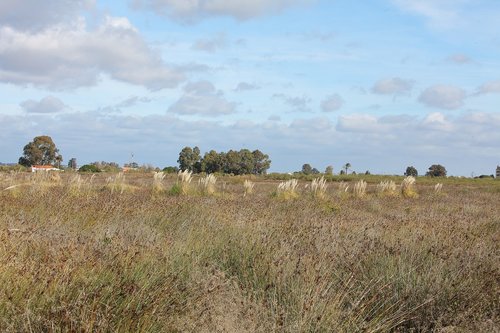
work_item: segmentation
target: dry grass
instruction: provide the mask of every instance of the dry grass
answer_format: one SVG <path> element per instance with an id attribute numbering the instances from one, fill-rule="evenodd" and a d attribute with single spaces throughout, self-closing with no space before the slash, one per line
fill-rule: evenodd
<path id="1" fill-rule="evenodd" d="M 377 193 L 378 193 L 383 196 L 385 195 L 393 197 L 397 195 L 397 188 L 396 183 L 392 180 L 384 180 L 386 181 L 381 181 L 377 186 Z"/>
<path id="2" fill-rule="evenodd" d="M 68 174 L 58 181 L 40 180 L 48 190 L 35 193 L 37 186 L 29 174 L 19 174 L 13 177 L 0 177 L 0 189 L 21 183 L 19 195 L 10 190 L 0 191 L 0 332 L 389 332 L 497 332 L 500 328 L 499 314 L 500 210 L 498 203 L 500 183 L 457 185 L 447 183 L 447 196 L 435 198 L 433 185 L 413 186 L 421 195 L 410 202 L 401 197 L 368 196 L 363 200 L 338 200 L 335 194 L 326 192 L 324 201 L 312 200 L 307 195 L 293 200 L 276 200 L 268 196 L 277 183 L 262 181 L 250 201 L 241 199 L 241 185 L 226 178 L 228 196 L 183 196 L 153 195 L 150 175 L 127 175 L 127 183 L 134 191 L 107 191 L 106 176 L 81 176 L 80 181 Z M 177 183 L 174 176 L 163 179 L 165 185 Z M 76 186 L 83 195 L 68 195 Z"/>
<path id="3" fill-rule="evenodd" d="M 208 195 L 212 195 L 215 194 L 216 190 L 215 184 L 216 184 L 217 179 L 213 174 L 209 174 L 199 179 L 199 186 L 202 194 Z"/>
<path id="4" fill-rule="evenodd" d="M 163 181 L 165 178 L 166 174 L 163 172 L 154 172 L 153 175 L 153 192 L 158 193 L 160 193 L 164 191 L 164 188 Z"/>
<path id="5" fill-rule="evenodd" d="M 299 197 L 299 195 L 297 191 L 298 184 L 298 180 L 296 179 L 290 179 L 290 180 L 282 182 L 280 182 L 277 186 L 276 194 L 279 198 L 286 199 L 295 199 Z"/>
<path id="6" fill-rule="evenodd" d="M 403 197 L 408 198 L 415 198 L 419 196 L 415 190 L 415 186 L 416 180 L 413 176 L 409 176 L 405 178 L 404 179 L 401 184 L 401 193 Z"/>
<path id="7" fill-rule="evenodd" d="M 255 183 L 247 179 L 243 181 L 244 192 L 244 196 L 246 196 L 252 194 L 254 191 Z"/>
<path id="8" fill-rule="evenodd" d="M 326 197 L 327 186 L 326 181 L 323 176 L 320 178 L 316 178 L 312 180 L 311 185 L 311 193 L 314 198 L 321 199 L 325 199 Z"/>
<path id="9" fill-rule="evenodd" d="M 367 182 L 363 180 L 358 180 L 354 185 L 353 191 L 355 196 L 359 198 L 361 198 L 365 196 L 366 195 L 367 183 Z"/>

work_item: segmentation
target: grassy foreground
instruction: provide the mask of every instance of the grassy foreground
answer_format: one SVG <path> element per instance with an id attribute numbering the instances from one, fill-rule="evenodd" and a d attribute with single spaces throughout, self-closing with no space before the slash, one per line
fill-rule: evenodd
<path id="1" fill-rule="evenodd" d="M 304 188 L 305 182 L 299 183 L 297 195 L 290 199 L 272 196 L 278 182 L 256 180 L 253 194 L 243 195 L 243 178 L 224 178 L 217 181 L 215 194 L 168 195 L 175 178 L 162 179 L 153 186 L 153 175 L 126 175 L 124 179 L 106 179 L 107 175 L 77 177 L 69 174 L 51 179 L 24 174 L 0 174 L 0 332 L 388 332 L 498 332 L 500 328 L 500 250 L 500 181 L 447 183 L 440 193 L 434 193 L 432 184 L 416 185 L 418 198 L 404 198 L 399 195 L 379 195 L 369 182 L 366 196 L 356 197 L 347 191 L 338 191 L 336 183 L 329 183 L 324 198 L 313 198 Z"/>

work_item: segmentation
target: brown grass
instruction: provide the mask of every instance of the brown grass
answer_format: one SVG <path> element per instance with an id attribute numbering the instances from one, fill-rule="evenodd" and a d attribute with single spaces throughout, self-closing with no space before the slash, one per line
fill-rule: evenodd
<path id="1" fill-rule="evenodd" d="M 364 199 L 343 195 L 332 185 L 322 201 L 303 195 L 293 200 L 281 200 L 269 194 L 276 190 L 277 182 L 255 180 L 259 189 L 251 196 L 243 198 L 243 187 L 229 178 L 221 179 L 227 187 L 221 196 L 173 196 L 154 192 L 152 175 L 127 175 L 122 186 L 135 190 L 110 191 L 104 174 L 91 179 L 83 174 L 79 180 L 63 174 L 61 179 L 33 180 L 30 174 L 19 174 L 13 178 L 0 176 L 0 332 L 56 332 L 67 331 L 90 332 L 224 332 L 494 332 L 499 330 L 499 266 L 500 182 L 483 186 L 446 183 L 447 196 L 434 196 L 434 185 L 417 186 L 419 199 L 376 195 L 376 183 L 368 186 Z M 176 184 L 174 175 L 163 180 L 166 186 Z M 25 184 L 10 190 L 2 190 L 15 184 Z"/>

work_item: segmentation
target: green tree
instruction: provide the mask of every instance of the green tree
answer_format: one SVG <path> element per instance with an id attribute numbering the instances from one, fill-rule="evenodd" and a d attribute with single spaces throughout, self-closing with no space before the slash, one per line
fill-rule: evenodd
<path id="1" fill-rule="evenodd" d="M 55 144 L 50 136 L 37 136 L 23 148 L 23 156 L 19 158 L 19 162 L 18 163 L 24 166 L 29 167 L 33 165 L 52 165 L 56 163 L 60 164 L 63 160 Z"/>
<path id="2" fill-rule="evenodd" d="M 188 170 L 196 173 L 201 172 L 201 166 L 200 159 L 201 161 L 200 151 L 198 147 L 190 148 L 192 147 L 184 147 L 179 154 L 179 158 L 177 162 L 179 163 L 179 169 L 183 171 Z"/>
<path id="3" fill-rule="evenodd" d="M 311 174 L 313 169 L 312 169 L 311 165 L 306 163 L 306 164 L 303 165 L 302 168 L 301 172 L 306 175 L 310 175 Z"/>
<path id="4" fill-rule="evenodd" d="M 434 164 L 429 167 L 429 171 L 426 174 L 426 176 L 435 177 L 446 177 L 447 173 L 445 167 L 439 164 Z"/>
<path id="5" fill-rule="evenodd" d="M 222 172 L 223 172 L 225 162 L 224 164 L 225 157 L 224 153 L 218 153 L 214 150 L 212 150 L 206 153 L 205 153 L 203 158 L 201 161 L 201 170 L 204 172 L 211 174 L 211 173 Z"/>
<path id="6" fill-rule="evenodd" d="M 252 173 L 257 175 L 266 174 L 267 170 L 270 168 L 271 162 L 268 155 L 263 153 L 259 150 L 255 150 L 252 152 L 253 158 L 253 166 L 254 168 Z"/>
<path id="7" fill-rule="evenodd" d="M 327 166 L 324 173 L 326 174 L 324 175 L 333 175 L 333 166 L 329 165 L 330 166 Z"/>
<path id="8" fill-rule="evenodd" d="M 348 170 L 351 168 L 351 164 L 350 163 L 346 163 L 343 168 L 345 169 L 345 174 L 348 174 Z"/>
<path id="9" fill-rule="evenodd" d="M 238 175 L 241 174 L 241 157 L 238 151 L 230 150 L 225 154 L 225 159 L 224 172 L 230 174 Z"/>
<path id="10" fill-rule="evenodd" d="M 412 166 L 408 166 L 406 169 L 406 170 L 404 174 L 406 176 L 411 176 L 416 177 L 418 176 L 418 172 L 416 168 Z"/>

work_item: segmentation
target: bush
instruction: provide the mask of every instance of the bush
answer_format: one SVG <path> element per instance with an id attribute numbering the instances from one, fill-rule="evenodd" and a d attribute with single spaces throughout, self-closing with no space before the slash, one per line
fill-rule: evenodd
<path id="1" fill-rule="evenodd" d="M 81 166 L 78 171 L 81 172 L 88 172 L 97 173 L 102 171 L 96 166 L 92 164 L 88 164 Z"/>

